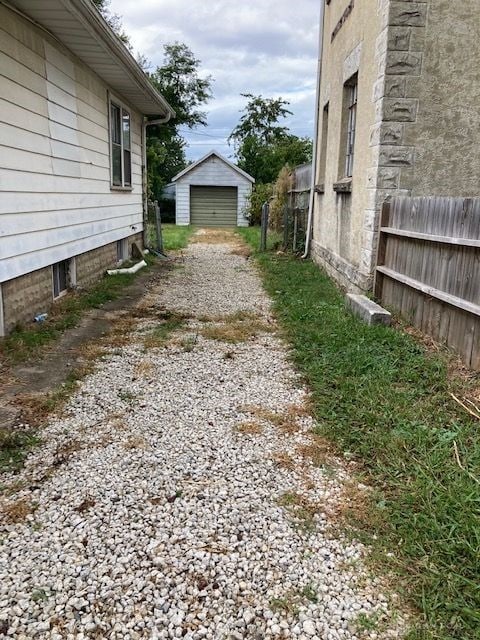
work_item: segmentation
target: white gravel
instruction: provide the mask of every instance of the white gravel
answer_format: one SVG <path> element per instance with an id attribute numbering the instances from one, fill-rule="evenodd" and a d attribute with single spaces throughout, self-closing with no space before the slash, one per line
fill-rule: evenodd
<path id="1" fill-rule="evenodd" d="M 306 392 L 288 360 L 286 346 L 269 332 L 234 346 L 201 337 L 198 317 L 251 310 L 269 320 L 269 303 L 254 268 L 243 257 L 232 255 L 229 245 L 192 244 L 167 279 L 144 297 L 143 306 L 182 311 L 194 316 L 167 347 L 144 349 L 143 340 L 153 318 L 141 319 L 127 346 L 113 350 L 79 386 L 63 415 L 51 420 L 42 433 L 44 443 L 29 456 L 25 469 L 15 480 L 24 479 L 26 488 L 1 498 L 3 508 L 23 498 L 37 508 L 22 523 L 3 523 L 0 550 L 0 638 L 78 639 L 199 638 L 234 640 L 278 638 L 349 640 L 402 637 L 403 619 L 379 578 L 372 577 L 364 566 L 365 548 L 343 538 L 330 518 L 349 476 L 347 462 L 335 461 L 317 469 L 295 449 L 309 442 L 312 418 L 297 417 L 298 431 L 287 435 L 267 420 L 259 420 L 264 432 L 251 435 L 236 431 L 239 424 L 255 419 L 246 407 L 262 407 L 281 415 L 289 406 L 304 404 Z M 308 522 L 294 507 L 279 506 L 283 495 L 299 494 L 319 507 Z M 297 466 L 292 469 L 277 465 L 276 456 L 287 453 L 296 458 Z M 189 349 L 179 340 L 190 335 Z"/>

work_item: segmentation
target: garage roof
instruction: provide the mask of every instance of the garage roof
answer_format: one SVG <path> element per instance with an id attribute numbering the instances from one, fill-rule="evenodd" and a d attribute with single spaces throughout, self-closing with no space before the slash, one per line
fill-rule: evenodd
<path id="1" fill-rule="evenodd" d="M 117 93 L 144 115 L 159 116 L 163 117 L 176 115 L 173 110 L 159 92 L 154 88 L 141 68 L 128 50 L 89 0 L 10 0 L 4 4 L 18 11 L 42 28 L 46 30 L 62 43 Z"/>
<path id="2" fill-rule="evenodd" d="M 219 153 L 213 150 L 204 156 L 194 163 L 187 167 L 173 178 L 171 182 L 175 182 L 196 168 L 211 157 L 214 156 L 251 182 L 254 183 L 255 179 L 247 173 L 231 162 Z"/>

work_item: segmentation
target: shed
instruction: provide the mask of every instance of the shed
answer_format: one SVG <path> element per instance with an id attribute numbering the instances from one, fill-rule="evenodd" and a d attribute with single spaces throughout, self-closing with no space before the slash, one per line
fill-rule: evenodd
<path id="1" fill-rule="evenodd" d="M 176 225 L 183 225 L 192 224 L 203 227 L 225 227 L 248 226 L 248 221 L 246 217 L 246 203 L 251 192 L 254 179 L 249 175 L 217 152 L 211 151 L 199 160 L 189 166 L 175 177 L 173 181 L 176 185 Z"/>

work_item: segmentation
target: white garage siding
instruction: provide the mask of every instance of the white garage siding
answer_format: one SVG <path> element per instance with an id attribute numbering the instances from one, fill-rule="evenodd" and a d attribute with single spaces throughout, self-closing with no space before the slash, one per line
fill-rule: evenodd
<path id="1" fill-rule="evenodd" d="M 190 186 L 211 186 L 236 187 L 238 191 L 237 212 L 237 226 L 248 226 L 248 221 L 245 215 L 246 206 L 248 197 L 251 192 L 254 180 L 216 152 L 213 151 L 173 179 L 176 184 L 176 225 L 190 225 Z"/>
<path id="2" fill-rule="evenodd" d="M 92 71 L 55 40 L 12 11 L 0 4 L 0 283 L 142 231 L 142 179 L 141 138 L 142 116 L 130 108 L 132 136 L 132 191 L 116 191 L 111 189 L 108 109 L 108 88 Z"/>

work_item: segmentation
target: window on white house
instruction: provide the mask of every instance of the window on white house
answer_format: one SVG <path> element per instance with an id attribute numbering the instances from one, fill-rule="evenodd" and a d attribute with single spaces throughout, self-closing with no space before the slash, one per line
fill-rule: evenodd
<path id="1" fill-rule="evenodd" d="M 65 260 L 52 265 L 53 289 L 53 295 L 54 299 L 55 299 L 65 294 L 68 288 L 69 280 L 69 274 L 70 260 Z"/>
<path id="2" fill-rule="evenodd" d="M 122 107 L 112 102 L 110 104 L 110 127 L 111 149 L 112 179 L 112 186 L 117 187 L 131 187 L 131 121 L 129 112 Z"/>
<path id="3" fill-rule="evenodd" d="M 357 75 L 356 75 L 346 84 L 348 114 L 347 127 L 347 144 L 346 153 L 345 176 L 348 177 L 352 177 L 353 173 L 355 138 L 356 129 L 357 109 L 358 87 Z"/>

